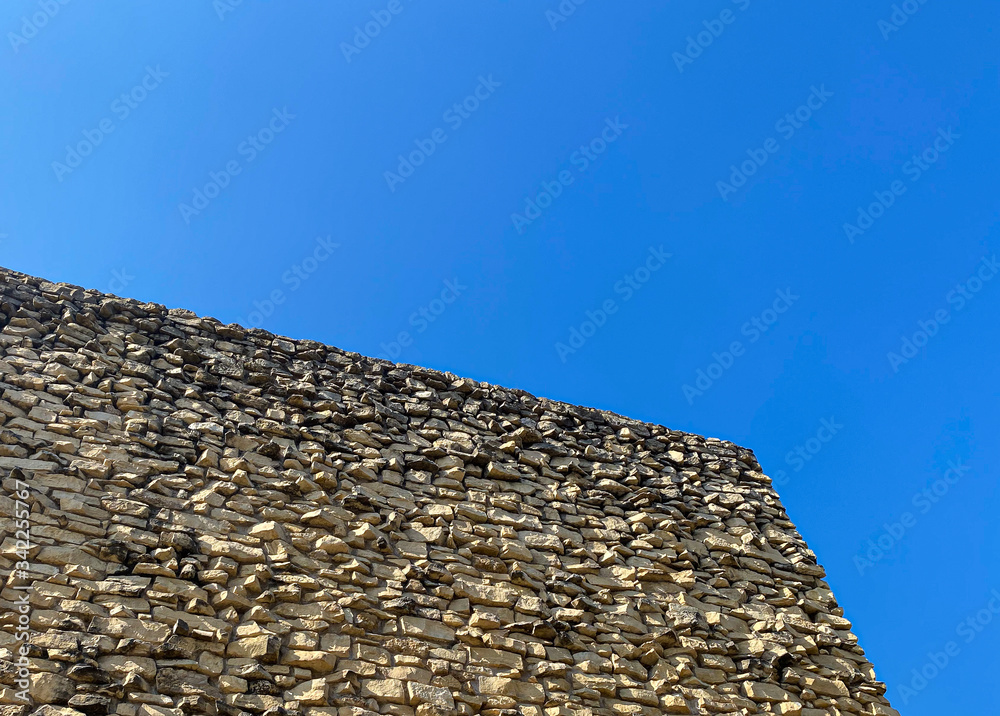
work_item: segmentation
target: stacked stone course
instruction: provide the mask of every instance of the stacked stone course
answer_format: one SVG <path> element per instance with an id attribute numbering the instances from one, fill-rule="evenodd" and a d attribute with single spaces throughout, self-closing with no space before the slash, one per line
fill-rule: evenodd
<path id="1" fill-rule="evenodd" d="M 169 716 L 185 714 L 328 716 L 658 716 L 662 714 L 894 715 L 816 560 L 792 524 L 752 452 L 738 446 L 423 368 L 394 364 L 308 341 L 299 341 L 0 269 L 0 555 L 0 716 Z M 16 484 L 29 485 L 31 544 L 25 569 L 17 566 Z M 29 594 L 29 639 L 18 641 L 21 595 Z M 19 679 L 27 674 L 30 704 Z"/>

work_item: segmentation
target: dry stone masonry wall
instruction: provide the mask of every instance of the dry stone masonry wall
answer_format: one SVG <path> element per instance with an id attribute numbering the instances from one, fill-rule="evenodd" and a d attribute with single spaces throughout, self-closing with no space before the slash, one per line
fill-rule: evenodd
<path id="1" fill-rule="evenodd" d="M 657 716 L 661 714 L 895 715 L 809 548 L 799 536 L 752 452 L 738 446 L 435 371 L 373 359 L 309 341 L 295 341 L 192 314 L 0 270 L 0 507 L 2 599 L 0 642 L 0 716 L 168 716 L 186 714 L 328 716 Z"/>

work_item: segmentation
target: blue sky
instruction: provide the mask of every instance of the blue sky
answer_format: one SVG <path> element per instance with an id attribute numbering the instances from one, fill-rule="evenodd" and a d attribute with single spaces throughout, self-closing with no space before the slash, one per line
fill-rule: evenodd
<path id="1" fill-rule="evenodd" d="M 996 4 L 984 2 L 773 4 L 752 0 L 695 3 L 481 2 L 118 3 L 5 2 L 1 23 L 0 264 L 24 272 L 178 307 L 364 353 L 420 364 L 753 447 L 796 524 L 817 554 L 895 706 L 907 715 L 976 711 L 996 667 L 1000 621 L 987 610 L 998 576 L 996 448 L 1000 288 L 995 171 L 1000 155 Z M 950 647 L 949 664 L 923 683 L 913 675 Z"/>

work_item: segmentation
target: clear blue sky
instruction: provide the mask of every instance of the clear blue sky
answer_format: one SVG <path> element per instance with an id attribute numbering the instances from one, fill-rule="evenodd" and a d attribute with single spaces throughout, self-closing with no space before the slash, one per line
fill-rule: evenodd
<path id="1" fill-rule="evenodd" d="M 681 3 L 384 1 L 323 3 L 58 3 L 9 1 L 1 13 L 0 264 L 28 273 L 149 300 L 367 354 L 380 354 L 753 447 L 801 532 L 816 551 L 895 705 L 906 715 L 977 712 L 997 668 L 1000 616 L 988 613 L 992 590 L 999 589 L 996 467 L 1000 279 L 991 263 L 998 247 L 996 167 L 1000 164 L 997 3 L 908 0 L 895 16 L 892 3 L 775 4 L 752 0 Z M 951 643 L 950 664 L 916 690 L 912 675 Z M 984 609 L 982 632 L 960 624 Z"/>

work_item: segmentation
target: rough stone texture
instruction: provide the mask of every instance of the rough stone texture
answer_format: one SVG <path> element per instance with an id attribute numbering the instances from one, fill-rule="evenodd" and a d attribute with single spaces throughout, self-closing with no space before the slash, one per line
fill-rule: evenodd
<path id="1" fill-rule="evenodd" d="M 360 716 L 374 713 L 427 716 L 652 716 L 659 714 L 893 714 L 812 553 L 797 533 L 751 451 L 729 444 L 418 367 L 397 365 L 302 341 L 0 270 L 0 467 L 3 471 L 0 640 L 0 706 L 3 714 L 172 715 L 249 713 Z M 32 584 L 28 658 L 32 706 L 17 700 L 16 586 Z M 14 479 L 30 483 L 31 566 L 16 574 Z"/>

